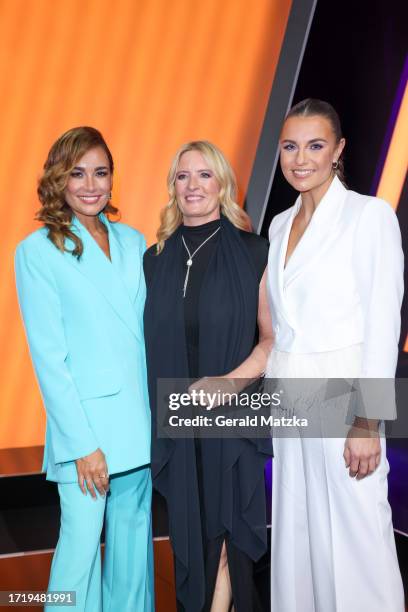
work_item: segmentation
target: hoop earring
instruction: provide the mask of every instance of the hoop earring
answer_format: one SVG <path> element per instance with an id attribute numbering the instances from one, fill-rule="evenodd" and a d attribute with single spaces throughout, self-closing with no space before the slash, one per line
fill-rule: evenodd
<path id="1" fill-rule="evenodd" d="M 332 167 L 335 172 L 338 169 L 339 165 L 339 161 L 337 161 L 339 160 L 335 161 L 332 163 Z"/>

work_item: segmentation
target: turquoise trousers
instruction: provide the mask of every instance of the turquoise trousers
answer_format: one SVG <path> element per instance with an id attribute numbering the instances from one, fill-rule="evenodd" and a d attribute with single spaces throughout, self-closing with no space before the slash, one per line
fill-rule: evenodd
<path id="1" fill-rule="evenodd" d="M 48 591 L 76 591 L 76 606 L 69 608 L 86 612 L 154 612 L 153 557 L 151 527 L 151 483 L 150 468 L 143 467 L 110 477 L 110 490 L 106 498 L 98 495 L 95 501 L 88 492 L 85 497 L 77 483 L 58 484 L 61 508 L 61 520 L 60 533 L 51 568 Z M 103 569 L 101 565 L 100 538 L 105 515 L 105 549 Z"/>

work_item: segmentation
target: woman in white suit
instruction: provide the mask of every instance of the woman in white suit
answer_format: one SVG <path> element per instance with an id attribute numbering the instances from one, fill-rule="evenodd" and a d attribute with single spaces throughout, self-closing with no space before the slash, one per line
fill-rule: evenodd
<path id="1" fill-rule="evenodd" d="M 113 168 L 112 156 L 100 132 L 90 126 L 70 129 L 56 141 L 50 151 L 37 189 L 42 206 L 37 217 L 44 225 L 19 244 L 16 255 L 16 276 L 18 295 L 31 354 L 47 414 L 47 427 L 44 463 L 48 479 L 58 483 L 61 506 L 61 530 L 52 564 L 49 591 L 75 591 L 76 609 L 97 612 L 103 610 L 150 612 L 154 607 L 151 529 L 150 423 L 142 320 L 146 288 L 141 264 L 146 242 L 140 233 L 124 224 L 111 222 L 107 216 L 118 212 L 110 202 Z M 106 546 L 103 570 L 101 575 L 100 538 L 105 512 Z"/>
<path id="2" fill-rule="evenodd" d="M 308 98 L 293 107 L 285 120 L 280 137 L 281 166 L 285 178 L 300 193 L 295 205 L 273 218 L 269 231 L 268 294 L 276 342 L 268 360 L 267 376 L 277 378 L 394 378 L 397 363 L 401 303 L 403 292 L 403 259 L 399 226 L 392 208 L 384 201 L 347 190 L 342 181 L 342 152 L 345 144 L 337 113 L 328 103 Z M 384 439 L 378 434 L 380 419 L 395 418 L 392 397 L 388 397 L 389 405 L 381 402 L 368 407 L 368 416 L 360 402 L 353 407 L 351 426 L 346 437 L 324 437 L 324 423 L 321 424 L 323 435 L 314 438 L 292 432 L 288 438 L 274 437 L 271 584 L 272 612 L 404 612 L 404 596 L 395 547 L 390 508 L 387 499 L 387 463 Z"/>

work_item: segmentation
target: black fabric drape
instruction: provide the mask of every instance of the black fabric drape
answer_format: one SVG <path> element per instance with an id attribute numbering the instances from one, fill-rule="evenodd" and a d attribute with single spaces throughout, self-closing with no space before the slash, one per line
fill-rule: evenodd
<path id="1" fill-rule="evenodd" d="M 148 287 L 145 311 L 145 329 L 149 390 L 152 412 L 152 471 L 154 487 L 167 499 L 170 536 L 176 562 L 176 581 L 177 597 L 188 612 L 201 612 L 205 601 L 205 575 L 202 542 L 200 505 L 194 439 L 172 439 L 158 438 L 156 434 L 157 378 L 189 378 L 182 292 L 184 277 L 179 263 L 183 254 L 180 227 L 166 242 L 164 250 L 158 257 L 154 277 Z M 253 263 L 238 231 L 226 218 L 222 217 L 218 243 L 211 258 L 201 287 L 199 311 L 199 376 L 224 376 L 243 362 L 252 351 L 256 339 L 259 283 Z M 255 561 L 266 552 L 266 509 L 264 482 L 264 464 L 271 452 L 270 440 L 228 439 L 209 439 L 201 438 L 202 489 L 204 501 L 205 530 L 210 541 L 225 533 L 229 541 Z"/>

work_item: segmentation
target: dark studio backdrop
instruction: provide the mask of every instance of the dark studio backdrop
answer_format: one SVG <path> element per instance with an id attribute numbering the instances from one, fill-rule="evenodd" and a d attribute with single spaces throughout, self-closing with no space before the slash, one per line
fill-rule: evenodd
<path id="1" fill-rule="evenodd" d="M 321 98 L 331 103 L 338 112 L 347 142 L 344 154 L 346 179 L 349 188 L 362 193 L 375 194 L 378 182 L 378 166 L 382 168 L 383 148 L 395 99 L 399 88 L 408 51 L 407 39 L 408 4 L 402 0 L 393 0 L 386 2 L 380 0 L 364 1 L 346 0 L 336 2 L 329 0 L 318 0 L 295 90 L 292 105 L 307 97 Z M 262 230 L 265 235 L 273 216 L 293 204 L 296 194 L 286 183 L 278 165 L 273 182 Z M 399 206 L 399 211 L 404 208 L 402 201 Z"/>
<path id="2" fill-rule="evenodd" d="M 395 107 L 407 66 L 407 40 L 408 4 L 401 0 L 344 1 L 318 0 L 310 30 L 294 93 L 292 105 L 307 97 L 314 97 L 329 101 L 339 113 L 345 137 L 347 141 L 344 158 L 346 179 L 349 188 L 359 192 L 375 195 L 389 142 L 390 128 L 395 120 Z M 404 439 L 388 440 L 388 456 L 391 467 L 389 481 L 395 528 L 408 534 L 408 497 L 407 486 L 408 460 L 408 441 Z M 266 238 L 272 217 L 292 205 L 296 197 L 295 191 L 285 182 L 278 163 L 273 180 L 261 232 Z M 402 324 L 398 375 L 404 377 L 408 376 L 408 354 L 402 350 L 408 333 L 408 298 L 406 294 L 402 311 Z M 408 186 L 406 178 L 397 211 L 402 233 L 404 253 L 408 253 Z M 408 287 L 408 275 L 406 270 L 404 286 Z"/>

